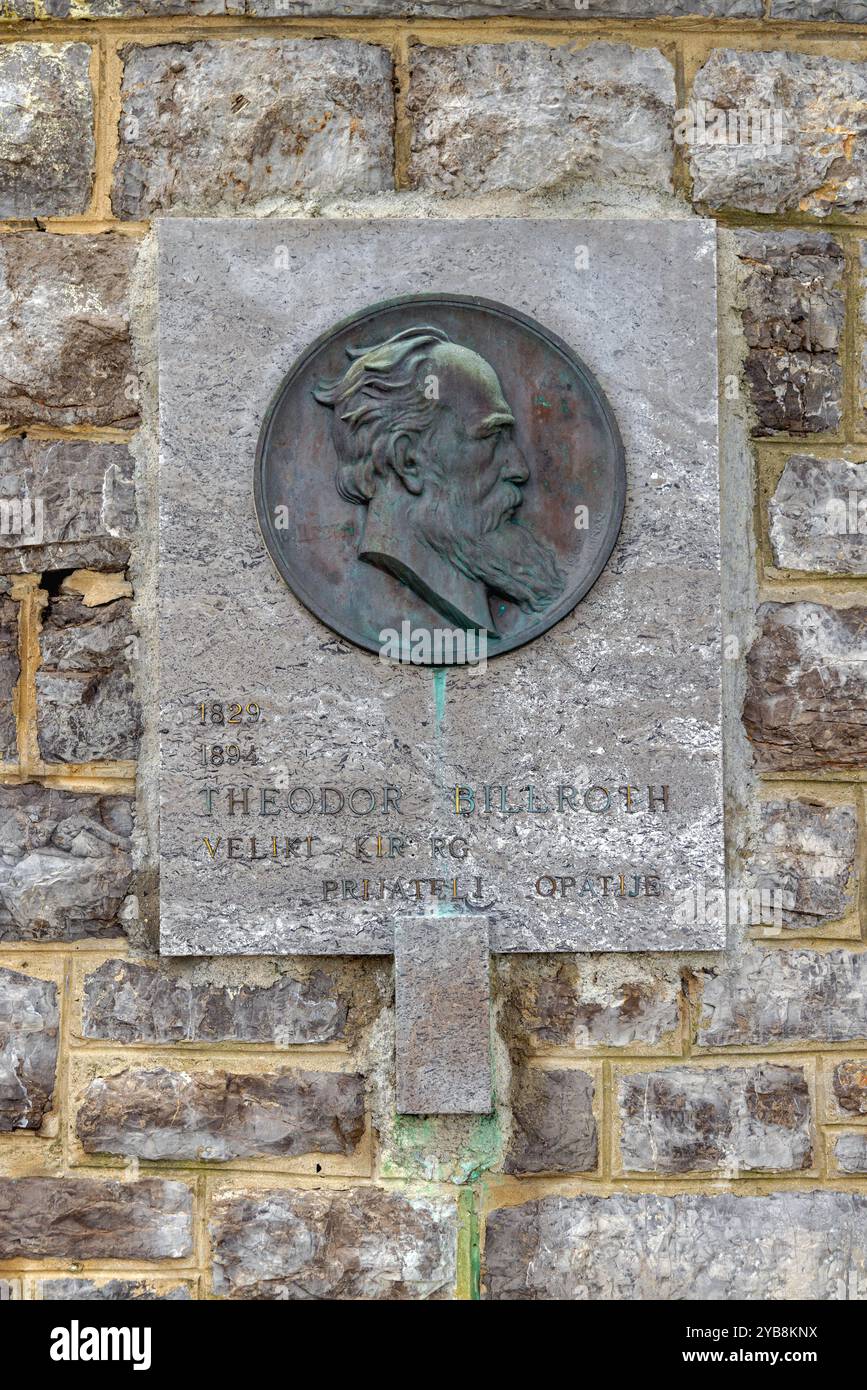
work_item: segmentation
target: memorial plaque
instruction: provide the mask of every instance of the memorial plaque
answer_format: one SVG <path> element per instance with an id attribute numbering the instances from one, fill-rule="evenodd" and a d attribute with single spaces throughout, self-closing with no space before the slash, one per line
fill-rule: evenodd
<path id="1" fill-rule="evenodd" d="M 160 536 L 161 944 L 165 954 L 392 953 L 397 922 L 479 915 L 491 951 L 642 951 L 715 948 L 724 944 L 722 915 L 704 909 L 708 894 L 723 887 L 714 226 L 699 221 L 169 221 L 159 222 Z"/>

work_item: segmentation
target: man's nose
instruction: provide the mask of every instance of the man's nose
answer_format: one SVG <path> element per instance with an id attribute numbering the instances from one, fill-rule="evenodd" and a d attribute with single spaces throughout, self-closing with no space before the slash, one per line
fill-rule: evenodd
<path id="1" fill-rule="evenodd" d="M 509 440 L 502 445 L 503 461 L 501 476 L 504 481 L 509 481 L 518 484 L 524 484 L 529 480 L 530 472 L 525 456 L 514 440 Z"/>

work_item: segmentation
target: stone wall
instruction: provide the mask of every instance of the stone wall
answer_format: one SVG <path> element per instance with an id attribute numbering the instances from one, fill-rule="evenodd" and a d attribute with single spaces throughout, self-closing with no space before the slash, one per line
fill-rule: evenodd
<path id="1" fill-rule="evenodd" d="M 867 493 L 867 4 L 860 0 L 439 0 L 3 0 L 0 48 L 0 498 L 44 498 L 44 527 L 0 533 L 0 1291 L 18 1298 L 863 1298 L 867 1293 L 867 954 L 863 951 L 867 742 L 867 519 L 830 538 L 816 518 Z M 160 961 L 155 944 L 148 638 L 153 612 L 153 383 L 151 218 L 181 214 L 221 216 L 701 215 L 719 222 L 728 812 L 732 883 L 785 892 L 783 919 L 732 927 L 724 955 L 501 957 L 495 962 L 497 1113 L 488 1119 L 394 1117 L 392 964 L 388 959 Z M 784 154 L 677 139 L 683 109 L 696 100 L 721 109 L 785 106 L 790 121 Z"/>

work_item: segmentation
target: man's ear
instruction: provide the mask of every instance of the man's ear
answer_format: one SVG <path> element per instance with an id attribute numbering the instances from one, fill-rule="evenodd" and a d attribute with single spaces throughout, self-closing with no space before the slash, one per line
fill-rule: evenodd
<path id="1" fill-rule="evenodd" d="M 414 495 L 420 495 L 424 486 L 422 473 L 416 453 L 418 440 L 412 435 L 401 435 L 393 442 L 391 462 L 394 470 L 410 493 Z"/>

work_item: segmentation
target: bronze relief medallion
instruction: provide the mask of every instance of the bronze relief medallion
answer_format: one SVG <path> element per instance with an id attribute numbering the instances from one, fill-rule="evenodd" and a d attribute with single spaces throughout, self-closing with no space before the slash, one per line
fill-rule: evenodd
<path id="1" fill-rule="evenodd" d="M 597 381 L 567 344 L 541 325 L 508 306 L 466 295 L 433 294 L 411 296 L 372 306 L 340 322 L 310 346 L 287 372 L 268 409 L 260 433 L 255 470 L 255 501 L 263 539 L 280 575 L 302 603 L 333 631 L 370 651 L 385 652 L 398 633 L 402 659 L 438 664 L 478 657 L 479 643 L 443 643 L 443 634 L 475 634 L 488 658 L 531 642 L 567 615 L 592 587 L 608 561 L 621 528 L 626 486 L 623 446 L 611 408 Z"/>

